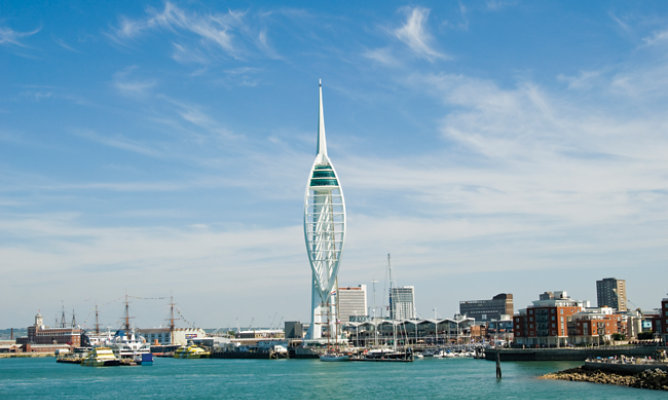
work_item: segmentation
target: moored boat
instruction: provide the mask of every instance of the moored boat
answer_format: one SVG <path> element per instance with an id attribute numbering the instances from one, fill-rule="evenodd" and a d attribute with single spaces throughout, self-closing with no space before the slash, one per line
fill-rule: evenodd
<path id="1" fill-rule="evenodd" d="M 129 331 L 119 330 L 106 344 L 110 347 L 118 359 L 130 364 L 135 363 L 133 364 L 152 365 L 152 357 L 150 345 L 143 336 L 137 334 L 133 331 Z"/>
<path id="2" fill-rule="evenodd" d="M 107 347 L 95 347 L 90 350 L 85 358 L 81 362 L 81 366 L 91 366 L 95 367 L 106 366 L 117 366 L 121 364 L 120 360 L 116 357 L 111 349 Z"/>
<path id="3" fill-rule="evenodd" d="M 174 358 L 185 359 L 192 359 L 207 358 L 210 356 L 210 352 L 196 345 L 185 345 L 180 347 L 176 350 L 174 354 Z"/>
<path id="4" fill-rule="evenodd" d="M 404 350 L 382 349 L 372 349 L 350 359 L 352 361 L 366 361 L 389 362 L 414 362 L 414 356 L 411 348 L 407 348 Z"/>
<path id="5" fill-rule="evenodd" d="M 330 351 L 323 354 L 319 357 L 320 361 L 329 362 L 335 362 L 350 361 L 350 355 L 339 352 L 334 351 Z"/>

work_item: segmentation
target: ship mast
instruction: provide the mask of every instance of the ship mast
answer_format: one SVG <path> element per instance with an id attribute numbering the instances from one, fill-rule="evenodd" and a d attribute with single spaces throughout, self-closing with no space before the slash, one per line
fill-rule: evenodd
<path id="1" fill-rule="evenodd" d="M 63 304 L 61 300 L 62 314 L 61 312 L 60 328 L 66 328 L 66 320 L 64 306 L 64 302 Z"/>
<path id="2" fill-rule="evenodd" d="M 174 335 L 175 325 L 174 308 L 175 304 L 174 303 L 173 296 L 170 296 L 170 323 L 169 327 L 170 333 L 170 344 L 174 343 Z"/>
<path id="3" fill-rule="evenodd" d="M 73 307 L 72 318 L 71 327 L 74 328 L 76 328 L 76 324 L 75 311 Z"/>
<path id="4" fill-rule="evenodd" d="M 99 319 L 98 306 L 96 303 L 95 308 L 95 326 L 96 334 L 100 335 L 99 334 L 100 332 L 99 329 Z"/>
<path id="5" fill-rule="evenodd" d="M 389 290 L 389 305 L 390 317 L 395 320 L 396 316 L 394 310 L 393 311 L 394 302 L 392 290 L 393 289 L 392 274 L 391 262 L 390 257 L 391 257 L 389 252 L 387 255 L 388 270 Z"/>
<path id="6" fill-rule="evenodd" d="M 124 325 L 126 332 L 129 332 L 130 330 L 130 324 L 129 309 L 129 305 L 128 296 L 126 292 L 125 299 L 125 325 Z"/>
<path id="7" fill-rule="evenodd" d="M 393 307 L 395 307 L 396 299 L 393 299 L 393 290 L 392 273 L 390 257 L 390 253 L 387 254 L 388 268 L 388 273 L 390 293 L 389 292 L 390 311 L 391 321 L 393 328 L 393 349 L 396 350 L 396 343 L 397 339 L 396 332 L 396 313 Z"/>

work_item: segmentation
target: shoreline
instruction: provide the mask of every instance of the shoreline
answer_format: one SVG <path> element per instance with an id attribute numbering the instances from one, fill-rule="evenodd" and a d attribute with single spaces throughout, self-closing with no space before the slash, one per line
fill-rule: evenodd
<path id="1" fill-rule="evenodd" d="M 668 373 L 660 369 L 647 369 L 641 372 L 632 374 L 626 374 L 595 369 L 587 368 L 582 366 L 552 373 L 545 374 L 537 379 L 562 380 L 622 386 L 645 389 L 668 391 Z"/>
<path id="2" fill-rule="evenodd" d="M 0 359 L 17 358 L 38 358 L 55 357 L 55 353 L 51 352 L 39 353 L 26 353 L 20 352 L 22 353 L 0 353 Z"/>

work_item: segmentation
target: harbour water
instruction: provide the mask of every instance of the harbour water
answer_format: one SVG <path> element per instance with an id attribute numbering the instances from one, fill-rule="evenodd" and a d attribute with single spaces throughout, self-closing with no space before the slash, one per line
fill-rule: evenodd
<path id="1" fill-rule="evenodd" d="M 303 398 L 326 399 L 393 399 L 397 398 L 422 399 L 579 399 L 595 398 L 616 399 L 666 399 L 666 392 L 575 382 L 538 380 L 539 375 L 580 365 L 572 362 L 502 362 L 503 379 L 499 381 L 495 378 L 495 363 L 483 360 L 465 359 L 426 359 L 408 363 L 369 363 L 357 362 L 325 363 L 318 360 L 235 360 L 213 359 L 189 360 L 157 358 L 153 366 L 93 368 L 70 364 L 59 364 L 52 358 L 0 360 L 0 399 L 114 399 L 121 398 L 144 399 L 211 399 L 220 398 L 243 399 L 299 399 Z"/>

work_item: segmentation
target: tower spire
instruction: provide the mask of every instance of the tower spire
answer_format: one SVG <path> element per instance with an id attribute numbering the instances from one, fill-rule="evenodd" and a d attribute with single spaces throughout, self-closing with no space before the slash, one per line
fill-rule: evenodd
<path id="1" fill-rule="evenodd" d="M 317 155 L 323 154 L 321 155 L 327 156 L 327 148 L 325 132 L 324 115 L 323 107 L 322 86 L 322 81 L 323 80 L 319 79 L 319 121 L 318 130 Z"/>

